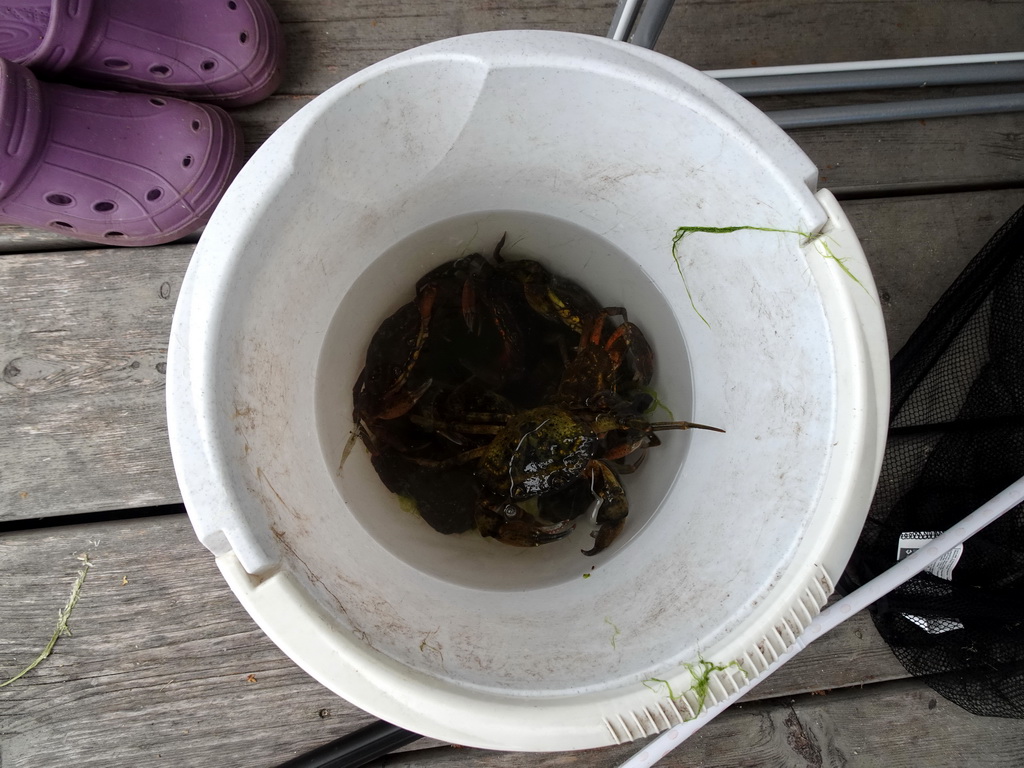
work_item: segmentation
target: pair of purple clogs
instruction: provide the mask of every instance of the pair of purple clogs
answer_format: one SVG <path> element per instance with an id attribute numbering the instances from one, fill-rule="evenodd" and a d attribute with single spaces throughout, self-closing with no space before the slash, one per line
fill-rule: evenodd
<path id="1" fill-rule="evenodd" d="M 195 230 L 205 222 L 242 163 L 242 135 L 222 108 L 251 104 L 271 94 L 280 82 L 283 45 L 280 25 L 265 0 L 0 0 L 0 223 L 37 227 L 108 245 L 152 245 L 168 242 Z M 47 81 L 53 79 L 118 90 L 95 90 Z"/>

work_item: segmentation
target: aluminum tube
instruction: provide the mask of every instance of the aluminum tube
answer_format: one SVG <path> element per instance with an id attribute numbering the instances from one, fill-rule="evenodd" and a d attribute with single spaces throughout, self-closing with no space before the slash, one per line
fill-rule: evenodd
<path id="1" fill-rule="evenodd" d="M 969 115 L 1024 111 L 1024 93 L 1005 94 L 962 97 L 827 107 L 771 111 L 766 114 L 781 127 L 787 129 L 817 127 Z"/>
<path id="2" fill-rule="evenodd" d="M 1024 501 L 1024 477 L 1022 477 L 942 534 L 914 553 L 908 556 L 832 605 L 821 611 L 787 649 L 776 656 L 758 676 L 692 718 L 665 731 L 632 757 L 620 764 L 618 768 L 651 768 L 663 757 L 791 659 L 815 639 L 826 633 L 907 581 L 944 553 L 952 549 Z"/>
<path id="3" fill-rule="evenodd" d="M 719 78 L 721 82 L 743 96 L 751 97 L 758 96 L 894 88 L 951 85 L 966 85 L 1005 82 L 1024 82 L 1024 62 L 1001 62 L 856 70 L 778 75 Z"/>
<path id="4" fill-rule="evenodd" d="M 640 14 L 635 22 L 632 35 L 629 39 L 629 42 L 652 50 L 655 45 L 674 4 L 674 0 L 647 0 Z"/>
<path id="5" fill-rule="evenodd" d="M 611 22 L 607 37 L 619 41 L 627 40 L 632 31 L 640 9 L 641 0 L 619 0 Z"/>
<path id="6" fill-rule="evenodd" d="M 1024 61 L 1024 52 L 1004 52 L 1006 53 L 957 55 L 928 57 L 807 64 L 770 66 L 712 70 L 705 71 L 706 75 L 719 79 L 746 77 L 784 75 L 830 72 L 845 72 L 857 70 L 892 69 L 905 67 L 944 66 L 963 64 Z"/>

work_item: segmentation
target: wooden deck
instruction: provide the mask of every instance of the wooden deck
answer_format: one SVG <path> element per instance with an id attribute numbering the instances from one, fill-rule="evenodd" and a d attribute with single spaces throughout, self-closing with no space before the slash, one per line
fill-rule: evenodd
<path id="1" fill-rule="evenodd" d="M 195 241 L 145 249 L 104 249 L 18 227 L 0 227 L 0 681 L 13 675 L 43 650 L 87 553 L 91 566 L 65 635 L 38 668 L 0 691 L 0 767 L 49 768 L 56 766 L 273 766 L 373 720 L 308 678 L 263 635 L 233 597 L 183 514 L 169 454 L 163 399 L 167 341 L 174 304 Z M 836 192 L 863 242 L 881 294 L 892 351 L 898 349 L 942 291 L 1006 218 L 1024 203 L 1024 114 L 1002 114 L 792 131 L 793 136 L 820 168 L 820 184 Z M 662 762 L 664 766 L 1024 766 L 1024 722 L 972 716 L 906 674 L 863 613 L 820 640 Z M 707 0 L 677 3 L 657 49 L 701 69 L 1020 50 L 1024 37 L 1024 3 L 1019 0 L 776 0 Z M 266 102 L 237 112 L 251 151 L 302 105 L 339 80 L 388 55 L 444 37 L 489 29 L 532 28 L 606 34 L 615 0 L 448 0 L 271 0 L 285 27 L 290 56 L 284 86 Z M 544 754 L 491 753 L 423 740 L 378 763 L 390 766 L 615 766 L 638 748 L 637 744 L 582 753 Z M 766 109 L 918 97 L 920 93 L 896 92 L 761 99 Z M 968 89 L 942 88 L 935 95 L 966 93 Z"/>

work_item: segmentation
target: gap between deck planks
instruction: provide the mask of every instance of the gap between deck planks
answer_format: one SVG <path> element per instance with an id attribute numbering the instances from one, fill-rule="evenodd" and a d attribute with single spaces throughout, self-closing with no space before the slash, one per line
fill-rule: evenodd
<path id="1" fill-rule="evenodd" d="M 173 245 L 150 249 L 90 250 L 0 256 L 0 299 L 8 309 L 0 326 L 0 433 L 7 437 L 0 445 L 0 522 L 180 502 L 167 442 L 164 391 L 166 350 L 174 305 L 193 245 Z M 1024 189 L 995 192 L 860 200 L 844 204 L 864 247 L 881 294 L 891 351 L 898 349 L 942 292 L 1007 217 L 1024 202 Z"/>
<path id="2" fill-rule="evenodd" d="M 63 605 L 85 552 L 93 563 L 69 624 L 74 634 L 60 640 L 52 656 L 23 679 L 0 691 L 0 763 L 27 768 L 58 766 L 271 766 L 365 724 L 371 718 L 316 684 L 280 652 L 256 627 L 224 584 L 210 554 L 198 543 L 184 515 L 18 532 L 0 538 L 0 557 L 7 575 L 0 597 L 0 677 L 5 679 L 34 657 L 53 629 L 57 609 Z M 1024 723 L 968 716 L 917 681 L 910 681 L 863 612 L 819 640 L 755 689 L 750 698 L 709 725 L 664 765 L 918 765 L 1019 765 L 1024 756 Z M 636 744 L 584 753 L 529 755 L 438 748 L 438 742 L 425 741 L 410 745 L 407 757 L 388 758 L 388 766 L 616 765 L 640 745 Z"/>

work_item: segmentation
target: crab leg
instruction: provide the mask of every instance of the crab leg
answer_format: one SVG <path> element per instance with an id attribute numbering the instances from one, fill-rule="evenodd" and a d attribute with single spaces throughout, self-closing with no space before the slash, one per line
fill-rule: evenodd
<path id="1" fill-rule="evenodd" d="M 493 509 L 481 504 L 476 513 L 476 524 L 482 536 L 492 537 L 505 544 L 522 547 L 532 547 L 553 542 L 565 537 L 575 529 L 575 523 L 569 520 L 551 525 L 544 525 L 537 519 L 514 504 L 508 503 L 500 509 Z"/>
<path id="2" fill-rule="evenodd" d="M 407 413 L 428 390 L 433 382 L 429 379 L 413 390 L 407 390 L 406 384 L 412 371 L 416 364 L 429 337 L 429 328 L 434 302 L 438 289 L 437 284 L 426 284 L 416 298 L 416 304 L 419 311 L 420 319 L 418 330 L 406 363 L 392 385 L 381 398 L 381 407 L 375 417 L 386 420 L 399 417 Z"/>
<path id="3" fill-rule="evenodd" d="M 647 386 L 653 376 L 653 351 L 645 336 L 636 325 L 626 320 L 623 312 L 624 322 L 615 329 L 606 342 L 605 346 L 613 360 L 615 369 L 620 369 L 623 361 L 628 354 L 632 356 L 634 363 L 633 381 L 642 386 Z"/>
<path id="4" fill-rule="evenodd" d="M 503 424 L 472 423 L 466 422 L 450 422 L 412 414 L 408 417 L 413 424 L 434 431 L 442 430 L 468 434 L 494 435 L 501 431 Z"/>
<path id="5" fill-rule="evenodd" d="M 431 459 L 409 455 L 404 458 L 421 466 L 430 467 L 442 470 L 451 469 L 478 459 L 486 452 L 488 446 L 482 446 L 464 452 L 450 458 L 441 460 Z"/>
<path id="6" fill-rule="evenodd" d="M 652 422 L 648 424 L 651 431 L 677 430 L 700 429 L 713 431 L 721 433 L 725 433 L 724 429 L 706 425 L 682 421 L 676 422 Z"/>

